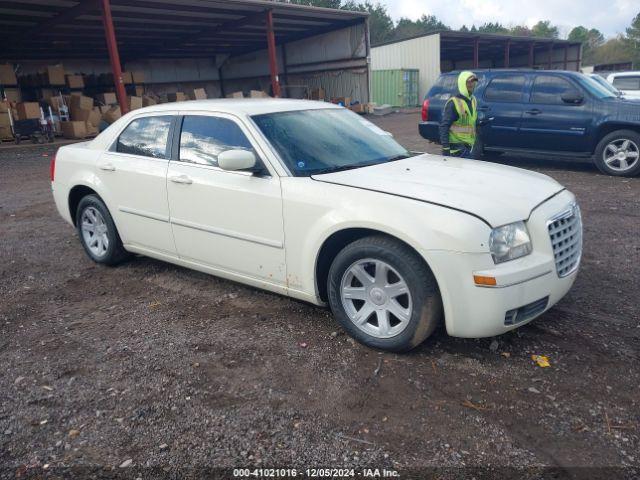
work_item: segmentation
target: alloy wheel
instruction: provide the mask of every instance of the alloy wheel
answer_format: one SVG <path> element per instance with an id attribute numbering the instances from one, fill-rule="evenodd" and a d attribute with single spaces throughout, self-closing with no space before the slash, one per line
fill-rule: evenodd
<path id="1" fill-rule="evenodd" d="M 349 319 L 362 331 L 377 338 L 389 338 L 399 334 L 409 325 L 413 309 L 411 294 L 405 280 L 392 266 L 385 262 L 377 259 L 362 259 L 353 263 L 345 272 L 342 278 L 340 291 L 342 304 Z"/>
<path id="2" fill-rule="evenodd" d="M 81 227 L 83 239 L 85 244 L 92 254 L 99 258 L 106 255 L 109 245 L 108 228 L 104 218 L 100 211 L 93 207 L 88 207 L 82 212 L 81 221 Z"/>
<path id="3" fill-rule="evenodd" d="M 605 148 L 602 155 L 604 163 L 611 169 L 615 171 L 622 172 L 626 171 L 634 167 L 640 159 L 640 150 L 637 144 L 631 140 L 622 138 L 623 139 L 617 139 L 609 143 Z"/>

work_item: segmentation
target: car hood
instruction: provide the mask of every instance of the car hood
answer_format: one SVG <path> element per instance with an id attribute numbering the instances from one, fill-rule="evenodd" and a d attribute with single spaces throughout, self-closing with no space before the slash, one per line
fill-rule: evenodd
<path id="1" fill-rule="evenodd" d="M 468 213 L 480 218 L 493 227 L 527 219 L 534 208 L 565 188 L 557 182 L 545 175 L 517 168 L 480 161 L 460 159 L 426 154 L 403 160 L 338 172 L 311 176 L 314 180 L 400 196 L 443 206 Z"/>

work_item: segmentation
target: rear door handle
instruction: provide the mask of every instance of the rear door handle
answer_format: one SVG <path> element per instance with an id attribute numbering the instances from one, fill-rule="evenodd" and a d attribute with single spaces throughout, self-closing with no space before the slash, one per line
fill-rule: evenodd
<path id="1" fill-rule="evenodd" d="M 116 169 L 114 165 L 110 163 L 106 163 L 99 166 L 100 169 L 104 171 L 115 171 Z"/>
<path id="2" fill-rule="evenodd" d="M 177 176 L 173 176 L 169 177 L 170 180 L 175 183 L 182 184 L 191 184 L 193 183 L 192 179 L 185 175 L 181 175 Z"/>
<path id="3" fill-rule="evenodd" d="M 537 115 L 541 113 L 542 113 L 542 111 L 538 109 L 531 109 L 533 110 L 528 110 L 524 112 L 531 115 Z"/>

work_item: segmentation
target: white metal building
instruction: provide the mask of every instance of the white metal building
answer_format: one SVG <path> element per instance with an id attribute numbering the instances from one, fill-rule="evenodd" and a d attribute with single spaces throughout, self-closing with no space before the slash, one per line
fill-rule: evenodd
<path id="1" fill-rule="evenodd" d="M 561 69 L 579 71 L 581 62 L 581 47 L 580 43 L 554 39 L 447 31 L 442 31 L 387 43 L 371 47 L 371 70 L 412 69 L 419 69 L 419 96 L 423 96 L 433 84 L 441 73 L 453 70 L 480 68 L 514 68 Z"/>

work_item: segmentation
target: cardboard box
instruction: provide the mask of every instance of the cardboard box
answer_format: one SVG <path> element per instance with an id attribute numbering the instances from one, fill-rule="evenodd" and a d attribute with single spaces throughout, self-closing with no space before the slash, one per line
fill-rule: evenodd
<path id="1" fill-rule="evenodd" d="M 127 98 L 128 106 L 130 111 L 133 110 L 137 109 L 142 108 L 143 105 L 141 97 L 133 96 L 128 96 Z"/>
<path id="2" fill-rule="evenodd" d="M 145 81 L 145 76 L 143 71 L 131 71 L 132 82 L 137 84 L 140 83 L 144 83 Z"/>
<path id="3" fill-rule="evenodd" d="M 17 79 L 14 72 L 13 66 L 10 64 L 0 64 L 0 85 L 17 85 Z"/>
<path id="4" fill-rule="evenodd" d="M 94 108 L 89 116 L 88 122 L 92 124 L 94 127 L 98 127 L 102 119 L 102 113 L 99 107 L 94 107 Z"/>
<path id="5" fill-rule="evenodd" d="M 173 93 L 167 93 L 167 96 L 168 102 L 179 102 L 187 100 L 187 96 L 182 92 L 177 92 Z"/>
<path id="6" fill-rule="evenodd" d="M 67 84 L 69 88 L 76 88 L 74 89 L 84 88 L 84 81 L 82 75 L 67 75 L 66 78 Z"/>
<path id="7" fill-rule="evenodd" d="M 16 88 L 5 88 L 4 91 L 6 99 L 12 102 L 18 102 L 22 101 L 21 93 L 20 89 Z"/>
<path id="8" fill-rule="evenodd" d="M 197 88 L 193 90 L 192 99 L 197 100 L 207 99 L 207 95 L 205 89 L 203 88 Z"/>
<path id="9" fill-rule="evenodd" d="M 0 126 L 0 139 L 4 140 L 13 139 L 13 133 L 10 127 L 8 126 Z"/>
<path id="10" fill-rule="evenodd" d="M 90 122 L 86 122 L 85 125 L 87 136 L 93 136 L 98 134 L 98 130 L 97 125 L 95 125 Z"/>
<path id="11" fill-rule="evenodd" d="M 108 111 L 111 107 L 106 105 L 102 105 L 98 107 L 95 107 L 99 109 L 101 115 L 102 115 Z"/>
<path id="12" fill-rule="evenodd" d="M 46 72 L 46 83 L 50 85 L 66 85 L 65 78 L 65 73 L 63 65 L 59 64 L 60 65 L 48 66 Z"/>
<path id="13" fill-rule="evenodd" d="M 102 120 L 110 124 L 113 123 L 121 117 L 121 114 L 120 107 L 117 106 L 113 106 L 102 115 Z"/>
<path id="14" fill-rule="evenodd" d="M 125 85 L 133 83 L 132 76 L 131 72 L 124 72 L 123 70 L 122 74 L 123 84 L 125 84 Z"/>
<path id="15" fill-rule="evenodd" d="M 244 95 L 242 91 L 238 91 L 226 95 L 227 98 L 244 98 Z"/>
<path id="16" fill-rule="evenodd" d="M 268 98 L 269 96 L 266 92 L 259 90 L 250 90 L 249 97 L 252 98 Z"/>
<path id="17" fill-rule="evenodd" d="M 10 107 L 10 103 L 7 101 L 0 101 L 0 113 L 6 113 L 8 112 Z"/>
<path id="18" fill-rule="evenodd" d="M 324 101 L 325 97 L 325 92 L 323 88 L 312 88 L 309 92 L 309 99 L 313 100 L 317 100 Z"/>
<path id="19" fill-rule="evenodd" d="M 97 126 L 100 122 L 102 115 L 98 107 L 96 107 L 90 110 L 80 109 L 74 107 L 70 109 L 70 116 L 72 121 L 79 121 L 90 122 Z"/>
<path id="20" fill-rule="evenodd" d="M 353 105 L 352 105 L 348 108 L 354 112 L 359 114 L 363 114 L 366 113 L 366 108 L 364 104 L 358 103 Z"/>
<path id="21" fill-rule="evenodd" d="M 87 137 L 87 132 L 86 123 L 82 121 L 64 121 L 60 123 L 63 136 L 68 139 L 78 139 Z"/>
<path id="22" fill-rule="evenodd" d="M 142 97 L 142 101 L 143 107 L 154 105 L 158 104 L 157 103 L 156 99 L 150 96 L 146 96 L 146 95 Z"/>
<path id="23" fill-rule="evenodd" d="M 10 118 L 8 112 L 3 112 L 5 113 L 0 113 L 0 127 L 4 127 L 12 125 L 11 124 Z"/>
<path id="24" fill-rule="evenodd" d="M 61 96 L 57 95 L 59 96 L 51 96 L 51 97 L 47 99 L 47 101 L 51 107 L 55 112 L 58 112 L 62 104 L 62 100 Z"/>
<path id="25" fill-rule="evenodd" d="M 135 86 L 135 95 L 139 97 L 142 97 L 144 94 L 144 87 L 140 86 Z"/>
<path id="26" fill-rule="evenodd" d="M 114 93 L 104 93 L 96 96 L 96 100 L 100 103 L 104 105 L 111 105 L 116 104 L 118 103 L 116 94 Z"/>
<path id="27" fill-rule="evenodd" d="M 19 120 L 34 119 L 38 119 L 41 117 L 40 112 L 40 105 L 36 102 L 24 102 L 17 104 L 17 112 Z"/>
<path id="28" fill-rule="evenodd" d="M 92 98 L 84 96 L 80 94 L 77 95 L 73 93 L 70 97 L 68 104 L 71 109 L 75 109 L 92 110 L 94 102 Z"/>

